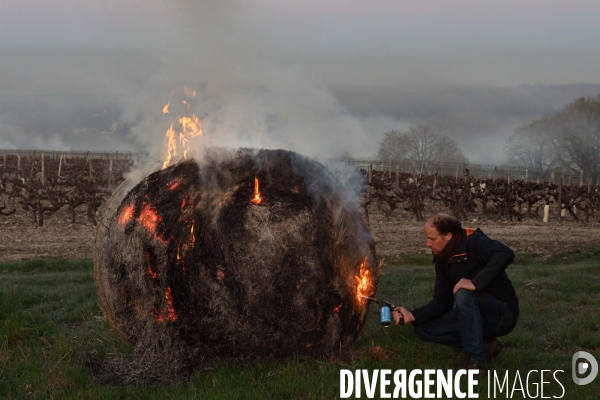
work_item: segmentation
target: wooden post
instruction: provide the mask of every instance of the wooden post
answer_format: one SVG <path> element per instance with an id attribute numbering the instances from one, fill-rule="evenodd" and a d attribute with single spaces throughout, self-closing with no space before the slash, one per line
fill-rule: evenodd
<path id="1" fill-rule="evenodd" d="M 399 165 L 396 165 L 396 176 L 395 187 L 398 188 L 399 188 Z"/>
<path id="2" fill-rule="evenodd" d="M 543 222 L 546 223 L 548 222 L 549 218 L 549 205 L 545 205 L 544 208 L 544 213 Z"/>
<path id="3" fill-rule="evenodd" d="M 372 181 L 372 164 L 369 158 L 368 173 L 368 183 L 371 183 Z"/>
<path id="4" fill-rule="evenodd" d="M 6 151 L 4 151 L 3 156 L 3 169 L 6 170 Z"/>
<path id="5" fill-rule="evenodd" d="M 389 178 L 391 181 L 392 175 L 392 159 L 390 156 L 389 163 Z"/>
<path id="6" fill-rule="evenodd" d="M 510 173 L 507 173 L 507 182 L 510 186 Z"/>
<path id="7" fill-rule="evenodd" d="M 580 187 L 584 186 L 583 185 L 583 177 L 584 173 L 583 168 L 580 172 L 579 188 Z"/>
<path id="8" fill-rule="evenodd" d="M 495 166 L 494 169 L 493 183 L 495 183 L 497 174 L 497 166 Z"/>
<path id="9" fill-rule="evenodd" d="M 562 191 L 563 183 L 563 179 L 562 175 L 559 182 L 558 201 L 558 218 L 559 222 L 561 222 L 562 212 Z"/>
<path id="10" fill-rule="evenodd" d="M 455 179 L 457 183 L 458 181 L 458 170 L 459 168 L 457 164 L 456 168 Z"/>
<path id="11" fill-rule="evenodd" d="M 21 156 L 20 151 L 17 155 L 17 169 L 20 170 L 21 170 Z"/>
<path id="12" fill-rule="evenodd" d="M 108 186 L 109 191 L 110 190 L 112 185 L 112 171 L 113 161 L 111 158 L 109 162 L 108 177 L 107 182 Z"/>
<path id="13" fill-rule="evenodd" d="M 434 165 L 434 173 L 433 190 L 433 194 L 435 194 L 435 190 L 437 185 L 437 178 L 439 170 L 439 165 Z"/>
<path id="14" fill-rule="evenodd" d="M 550 180 L 552 184 L 554 184 L 555 174 L 555 173 L 556 172 L 552 171 L 550 176 Z"/>
<path id="15" fill-rule="evenodd" d="M 526 168 L 525 175 L 525 183 L 528 183 L 528 168 Z"/>
<path id="16" fill-rule="evenodd" d="M 45 185 L 45 165 L 44 160 L 45 156 L 44 151 L 42 151 L 41 158 L 41 179 L 42 185 Z"/>
<path id="17" fill-rule="evenodd" d="M 591 174 L 588 177 L 588 187 L 587 191 L 589 195 L 591 192 L 592 177 Z"/>
<path id="18" fill-rule="evenodd" d="M 92 181 L 92 162 L 90 158 L 88 158 L 89 164 L 89 177 L 88 182 L 91 183 Z"/>
<path id="19" fill-rule="evenodd" d="M 63 160 L 63 156 L 61 153 L 59 160 L 58 175 L 56 176 L 60 177 L 62 164 Z"/>

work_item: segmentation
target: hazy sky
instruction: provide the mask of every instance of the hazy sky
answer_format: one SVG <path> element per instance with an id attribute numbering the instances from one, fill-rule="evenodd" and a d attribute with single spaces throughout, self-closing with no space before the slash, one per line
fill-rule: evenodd
<path id="1" fill-rule="evenodd" d="M 203 143 L 235 146 L 282 147 L 316 155 L 339 155 L 346 152 L 360 156 L 373 156 L 385 131 L 425 123 L 456 140 L 472 161 L 488 164 L 502 162 L 504 141 L 516 127 L 558 110 L 576 97 L 600 95 L 600 23 L 600 1 L 433 0 L 277 0 L 162 1 L 158 0 L 61 0 L 52 2 L 37 0 L 0 0 L 0 148 L 108 149 L 148 149 L 159 154 L 170 120 L 161 113 L 162 105 L 179 98 L 183 85 L 198 92 L 192 108 L 201 117 L 205 132 Z"/>

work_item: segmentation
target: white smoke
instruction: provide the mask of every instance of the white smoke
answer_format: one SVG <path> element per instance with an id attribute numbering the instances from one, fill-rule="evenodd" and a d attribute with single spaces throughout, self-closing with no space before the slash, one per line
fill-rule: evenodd
<path id="1" fill-rule="evenodd" d="M 237 0 L 199 2 L 189 1 L 173 1 L 176 18 L 167 22 L 177 27 L 182 32 L 166 45 L 164 61 L 159 73 L 150 81 L 145 90 L 132 104 L 133 114 L 144 118 L 133 131 L 140 142 L 146 145 L 154 162 L 164 157 L 164 135 L 170 124 L 170 116 L 161 115 L 162 107 L 172 99 L 171 90 L 180 91 L 183 86 L 198 91 L 192 109 L 201 119 L 204 135 L 191 141 L 193 147 L 213 146 L 271 148 L 284 148 L 312 156 L 335 157 L 344 153 L 361 154 L 369 140 L 359 120 L 345 111 L 331 92 L 300 67 L 283 63 L 278 57 L 278 49 L 269 46 L 257 31 L 243 21 L 244 2 Z"/>

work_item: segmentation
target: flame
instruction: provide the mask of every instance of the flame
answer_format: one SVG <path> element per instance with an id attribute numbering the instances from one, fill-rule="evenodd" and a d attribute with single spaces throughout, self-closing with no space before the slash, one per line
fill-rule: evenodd
<path id="1" fill-rule="evenodd" d="M 255 204 L 259 204 L 262 202 L 262 198 L 259 191 L 259 181 L 257 177 L 255 177 L 254 180 L 254 196 L 251 200 L 251 202 Z"/>
<path id="2" fill-rule="evenodd" d="M 373 294 L 371 292 L 373 288 L 372 286 L 369 267 L 367 263 L 367 257 L 365 257 L 358 269 L 358 276 L 355 276 L 356 288 L 356 297 L 359 304 L 364 304 L 366 299 L 362 296 L 369 296 Z"/>
<path id="3" fill-rule="evenodd" d="M 167 157 L 164 163 L 163 164 L 163 169 L 167 167 L 169 164 L 172 158 L 175 156 L 176 152 L 176 146 L 177 148 L 175 137 L 175 131 L 173 130 L 173 126 L 172 123 L 169 129 L 166 133 L 167 145 Z"/>
<path id="4" fill-rule="evenodd" d="M 190 243 L 189 241 L 190 247 L 192 247 L 193 248 L 195 244 L 194 225 L 194 220 L 192 220 L 192 223 L 190 231 Z"/>
<path id="5" fill-rule="evenodd" d="M 186 87 L 183 87 L 184 92 L 187 97 L 194 97 L 196 96 L 196 92 L 195 90 L 191 91 Z"/>
<path id="6" fill-rule="evenodd" d="M 339 313 L 339 311 L 343 305 L 343 303 L 340 303 L 338 306 L 334 307 L 333 311 L 337 313 L 338 311 Z"/>
<path id="7" fill-rule="evenodd" d="M 220 265 L 218 266 L 217 275 L 217 280 L 221 281 L 222 280 L 225 278 L 225 274 Z"/>
<path id="8" fill-rule="evenodd" d="M 125 226 L 132 218 L 134 213 L 134 206 L 131 204 L 125 207 L 121 212 L 118 218 L 118 222 L 121 226 Z"/>
<path id="9" fill-rule="evenodd" d="M 167 150 L 167 155 L 163 164 L 163 169 L 167 167 L 173 158 L 178 154 L 177 147 L 177 140 L 175 137 L 176 132 L 175 129 L 179 132 L 178 139 L 181 146 L 180 154 L 182 155 L 183 159 L 186 159 L 189 151 L 189 138 L 200 136 L 203 134 L 199 118 L 194 114 L 189 115 L 190 107 L 190 103 L 187 99 L 180 102 L 185 106 L 185 113 L 188 115 L 178 116 L 178 122 L 180 129 L 174 128 L 174 121 L 166 132 Z M 197 91 L 191 91 L 184 86 L 183 91 L 188 98 L 195 97 Z M 169 113 L 169 108 L 170 102 L 163 109 L 163 114 Z"/>

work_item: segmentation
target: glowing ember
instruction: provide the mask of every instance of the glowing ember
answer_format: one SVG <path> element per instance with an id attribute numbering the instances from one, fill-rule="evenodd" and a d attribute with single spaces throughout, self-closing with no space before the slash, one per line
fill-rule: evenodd
<path id="1" fill-rule="evenodd" d="M 181 182 L 181 178 L 176 178 L 172 180 L 167 184 L 167 190 L 171 191 L 178 187 Z"/>
<path id="2" fill-rule="evenodd" d="M 134 206 L 130 204 L 130 205 L 126 206 L 121 212 L 118 218 L 118 222 L 121 226 L 125 226 L 132 218 L 134 213 Z"/>
<path id="3" fill-rule="evenodd" d="M 338 311 L 339 313 L 339 311 L 343 305 L 343 303 L 340 303 L 338 306 L 334 307 L 333 311 L 337 313 Z"/>
<path id="4" fill-rule="evenodd" d="M 257 177 L 255 177 L 254 188 L 254 196 L 251 200 L 251 202 L 255 204 L 259 204 L 262 202 L 262 198 L 259 191 L 259 181 Z"/>
<path id="5" fill-rule="evenodd" d="M 155 318 L 157 322 L 162 323 L 167 319 L 173 322 L 178 318 L 173 306 L 173 300 L 171 288 L 169 285 L 166 290 L 165 295 L 166 304 L 164 310 L 159 310 L 153 306 L 151 311 Z"/>
<path id="6" fill-rule="evenodd" d="M 169 107 L 170 103 L 167 103 L 163 108 L 162 112 L 164 113 L 162 114 L 168 114 L 169 112 Z"/>
<path id="7" fill-rule="evenodd" d="M 355 276 L 356 286 L 356 297 L 359 304 L 362 304 L 366 302 L 366 299 L 362 296 L 371 296 L 372 286 L 369 267 L 367 263 L 367 257 L 365 257 L 358 270 L 359 275 Z"/>
<path id="8" fill-rule="evenodd" d="M 225 274 L 221 268 L 220 269 L 220 265 L 217 272 L 217 279 L 220 281 L 224 279 L 225 278 Z"/>
<path id="9" fill-rule="evenodd" d="M 174 309 L 173 304 L 173 300 L 170 286 L 168 286 L 166 290 L 165 297 L 167 303 L 166 306 L 167 314 L 167 318 L 171 321 L 175 321 L 177 320 L 177 316 Z"/>
<path id="10" fill-rule="evenodd" d="M 150 255 L 147 251 L 146 253 L 146 257 L 147 265 L 146 263 L 148 275 L 149 274 L 153 279 L 156 279 L 157 277 L 157 273 L 152 269 L 150 261 Z"/>
<path id="11" fill-rule="evenodd" d="M 157 213 L 155 209 L 150 204 L 144 203 L 143 207 L 138 218 L 138 220 L 142 225 L 148 231 L 157 239 L 162 242 L 165 242 L 161 237 L 156 234 L 156 230 L 158 223 L 162 221 L 162 219 Z"/>

